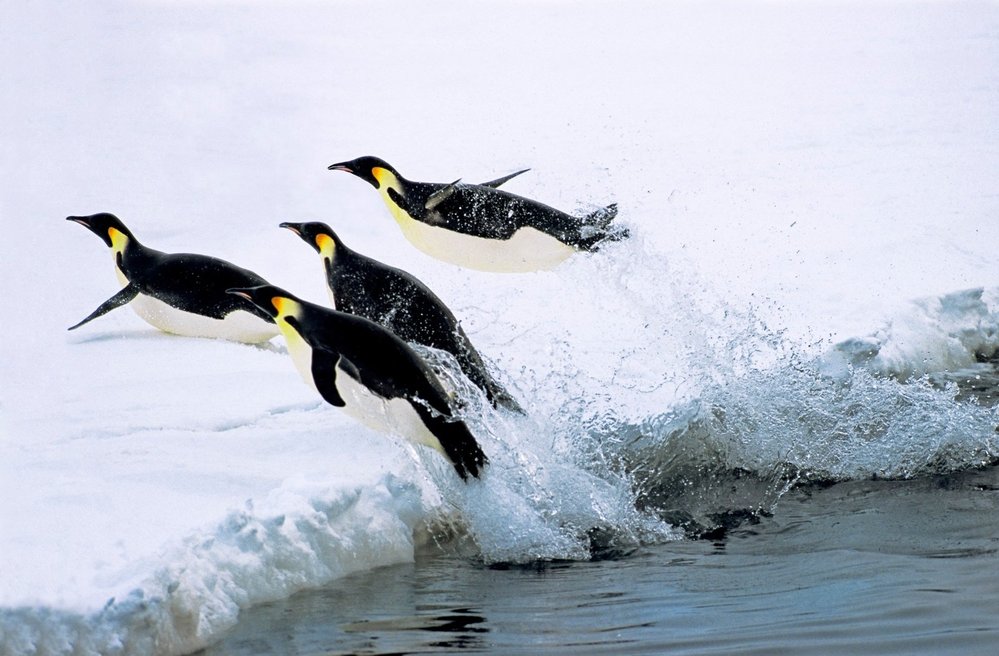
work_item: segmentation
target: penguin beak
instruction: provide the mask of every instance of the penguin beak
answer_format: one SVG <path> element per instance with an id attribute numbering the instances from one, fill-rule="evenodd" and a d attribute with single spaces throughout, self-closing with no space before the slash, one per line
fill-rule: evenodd
<path id="1" fill-rule="evenodd" d="M 239 296 L 252 303 L 253 300 L 250 294 L 250 290 L 245 288 L 230 288 L 226 290 L 226 293 L 234 295 Z"/>
<path id="2" fill-rule="evenodd" d="M 279 227 L 288 229 L 301 237 L 302 233 L 300 227 L 301 224 L 297 224 L 288 222 L 282 222 Z"/>
<path id="3" fill-rule="evenodd" d="M 328 170 L 345 171 L 343 172 L 353 173 L 353 170 L 350 166 L 350 162 L 345 162 L 341 163 L 333 164 L 328 167 Z"/>
<path id="4" fill-rule="evenodd" d="M 70 216 L 66 218 L 66 220 L 74 222 L 84 226 L 84 227 L 91 228 L 85 217 Z"/>

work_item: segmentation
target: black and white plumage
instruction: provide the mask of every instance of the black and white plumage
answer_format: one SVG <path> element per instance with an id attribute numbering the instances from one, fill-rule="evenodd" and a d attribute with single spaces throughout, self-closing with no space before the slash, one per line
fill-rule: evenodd
<path id="1" fill-rule="evenodd" d="M 415 182 L 405 179 L 388 163 L 376 157 L 367 156 L 331 165 L 328 169 L 349 172 L 370 183 L 377 189 L 407 238 L 419 249 L 436 258 L 468 268 L 498 272 L 523 272 L 553 268 L 577 251 L 596 251 L 602 242 L 619 240 L 628 237 L 628 230 L 611 224 L 618 211 L 615 203 L 583 217 L 576 217 L 536 201 L 505 192 L 497 187 L 523 171 L 484 184 Z"/>
<path id="2" fill-rule="evenodd" d="M 428 366 L 407 343 L 380 325 L 362 317 L 330 309 L 304 301 L 277 287 L 265 285 L 251 288 L 233 288 L 230 293 L 251 302 L 274 319 L 285 338 L 289 352 L 301 376 L 330 404 L 342 408 L 353 417 L 371 428 L 404 437 L 415 443 L 429 446 L 443 454 L 463 479 L 479 476 L 488 459 L 464 422 L 452 414 L 445 392 Z"/>
<path id="3" fill-rule="evenodd" d="M 272 318 L 244 300 L 226 293 L 227 288 L 268 284 L 265 279 L 253 272 L 220 259 L 204 255 L 185 253 L 165 253 L 142 245 L 119 218 L 109 212 L 86 216 L 71 216 L 66 219 L 81 224 L 99 237 L 112 249 L 116 276 L 122 289 L 84 319 L 69 329 L 75 329 L 120 306 L 130 304 L 138 316 L 154 327 L 169 333 L 188 336 L 218 338 L 251 343 L 264 342 L 277 335 L 279 331 Z"/>
<path id="4" fill-rule="evenodd" d="M 504 387 L 491 375 L 481 357 L 449 308 L 419 279 L 405 271 L 382 263 L 350 249 L 329 226 L 320 222 L 286 223 L 280 225 L 294 232 L 319 253 L 323 260 L 330 300 L 335 309 L 367 318 L 384 326 L 404 340 L 445 351 L 453 355 L 464 374 L 481 389 L 494 406 L 522 412 L 522 408 Z"/>

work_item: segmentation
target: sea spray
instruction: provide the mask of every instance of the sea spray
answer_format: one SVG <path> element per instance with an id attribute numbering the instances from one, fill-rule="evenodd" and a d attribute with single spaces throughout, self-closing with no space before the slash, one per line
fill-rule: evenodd
<path id="1" fill-rule="evenodd" d="M 674 539 L 680 536 L 667 524 L 638 510 L 629 480 L 610 469 L 595 473 L 581 464 L 577 439 L 560 435 L 556 425 L 529 415 L 493 410 L 479 390 L 457 375 L 456 363 L 449 354 L 425 349 L 421 351 L 448 384 L 461 391 L 463 400 L 458 412 L 482 442 L 490 461 L 479 478 L 461 482 L 441 464 L 439 456 L 424 449 L 412 449 L 424 472 L 425 498 L 440 499 L 439 511 L 427 521 L 430 539 L 447 548 L 447 544 L 467 538 L 474 544 L 473 556 L 487 563 L 525 563 L 549 560 L 581 560 L 612 550 L 631 549 L 644 542 Z"/>
<path id="2" fill-rule="evenodd" d="M 638 237 L 629 247 L 628 256 L 581 258 L 564 266 L 560 278 L 540 277 L 532 281 L 528 296 L 502 314 L 522 319 L 519 360 L 508 357 L 505 367 L 519 367 L 519 387 L 529 402 L 531 414 L 560 456 L 594 477 L 631 490 L 631 499 L 642 509 L 700 534 L 739 518 L 773 512 L 784 493 L 798 483 L 866 478 L 906 478 L 984 466 L 999 457 L 997 410 L 960 398 L 960 390 L 931 377 L 904 378 L 876 369 L 841 365 L 836 376 L 830 374 L 828 340 L 810 335 L 791 339 L 785 327 L 789 310 L 766 298 L 733 299 L 713 289 L 683 266 L 673 266 L 661 254 L 647 251 Z M 995 343 L 993 291 L 974 290 L 917 306 L 939 309 L 940 318 L 907 322 L 907 333 L 925 334 L 928 340 L 946 341 L 951 359 L 975 361 L 976 350 Z M 520 310 L 536 304 L 550 317 L 586 315 L 586 322 L 548 321 Z M 972 345 L 958 358 L 955 345 Z"/>

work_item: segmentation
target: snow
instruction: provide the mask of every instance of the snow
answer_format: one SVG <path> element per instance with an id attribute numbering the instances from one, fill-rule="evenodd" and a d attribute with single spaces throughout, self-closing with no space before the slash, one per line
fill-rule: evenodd
<path id="1" fill-rule="evenodd" d="M 740 320 L 801 349 L 836 354 L 837 344 L 874 344 L 873 370 L 903 376 L 959 366 L 997 345 L 999 107 L 999 11 L 990 3 L 424 3 L 372 7 L 365 3 L 15 3 L 5 7 L 1 57 L 4 192 L 0 197 L 3 313 L 0 474 L 0 654 L 185 653 L 211 642 L 236 621 L 239 609 L 359 570 L 411 559 L 430 522 L 459 516 L 486 560 L 583 556 L 571 530 L 598 521 L 669 536 L 628 513 L 620 487 L 573 465 L 562 449 L 582 418 L 612 408 L 626 416 L 652 416 L 691 396 L 701 375 L 726 372 L 719 355 Z M 117 290 L 107 249 L 93 235 L 63 218 L 101 211 L 116 212 L 143 243 L 161 250 L 207 253 L 237 263 L 310 300 L 326 302 L 319 258 L 279 222 L 325 220 L 356 250 L 414 273 L 451 306 L 480 350 L 502 373 L 532 414 L 526 421 L 488 413 L 477 421 L 494 467 L 482 482 L 464 488 L 434 456 L 373 433 L 323 402 L 298 377 L 279 337 L 266 347 L 165 336 L 121 308 L 72 333 L 65 330 Z M 633 237 L 592 256 L 576 256 L 552 272 L 500 275 L 461 270 L 431 259 L 409 246 L 370 186 L 327 165 L 366 154 L 382 156 L 411 180 L 486 180 L 530 166 L 505 188 L 563 209 L 584 211 L 616 201 Z"/>

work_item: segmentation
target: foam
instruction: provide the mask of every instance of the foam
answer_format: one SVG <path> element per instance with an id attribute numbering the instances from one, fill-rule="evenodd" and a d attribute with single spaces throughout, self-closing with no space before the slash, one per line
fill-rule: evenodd
<path id="1" fill-rule="evenodd" d="M 878 373 L 891 375 L 903 380 L 931 373 L 971 367 L 985 358 L 993 357 L 999 349 L 999 287 L 970 289 L 912 301 L 868 335 L 848 339 L 834 345 L 824 357 L 823 371 L 832 376 L 844 376 L 848 367 L 859 367 Z"/>

